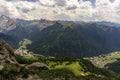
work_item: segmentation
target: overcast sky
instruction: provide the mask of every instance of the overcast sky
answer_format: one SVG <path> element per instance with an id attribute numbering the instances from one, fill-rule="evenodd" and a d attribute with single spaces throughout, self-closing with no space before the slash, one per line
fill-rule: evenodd
<path id="1" fill-rule="evenodd" d="M 4 15 L 3 14 L 8 16 L 18 18 L 31 20 L 36 19 L 41 19 L 58 20 L 69 20 L 86 21 L 108 21 L 113 22 L 120 23 L 120 0 L 0 0 L 0 15 Z"/>

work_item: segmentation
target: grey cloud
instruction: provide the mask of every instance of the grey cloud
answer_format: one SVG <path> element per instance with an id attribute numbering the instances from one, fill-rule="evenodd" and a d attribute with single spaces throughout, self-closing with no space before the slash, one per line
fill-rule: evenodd
<path id="1" fill-rule="evenodd" d="M 54 2 L 55 2 L 57 6 L 65 6 L 66 4 L 66 0 L 54 0 Z"/>
<path id="2" fill-rule="evenodd" d="M 74 6 L 67 7 L 66 10 L 73 10 L 77 8 L 78 7 L 74 5 Z"/>
<path id="3" fill-rule="evenodd" d="M 0 14 L 3 15 L 8 15 L 9 13 L 9 9 L 8 11 L 7 7 L 3 6 L 0 6 Z"/>
<path id="4" fill-rule="evenodd" d="M 21 9 L 23 13 L 27 13 L 31 10 L 24 8 L 22 9 Z"/>

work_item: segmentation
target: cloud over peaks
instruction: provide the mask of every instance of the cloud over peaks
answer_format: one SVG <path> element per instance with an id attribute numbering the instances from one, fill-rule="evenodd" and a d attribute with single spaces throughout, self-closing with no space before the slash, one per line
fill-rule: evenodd
<path id="1" fill-rule="evenodd" d="M 0 3 L 0 15 L 4 14 L 11 17 L 26 19 L 42 19 L 59 20 L 71 20 L 88 21 L 108 21 L 120 23 L 120 0 L 1 0 Z"/>

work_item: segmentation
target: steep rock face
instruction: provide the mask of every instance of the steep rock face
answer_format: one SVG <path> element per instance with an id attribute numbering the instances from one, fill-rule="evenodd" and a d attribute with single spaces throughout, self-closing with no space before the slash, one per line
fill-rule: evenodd
<path id="1" fill-rule="evenodd" d="M 15 29 L 16 27 L 16 20 L 14 19 L 12 19 L 6 16 L 2 15 L 0 18 L 0 32 L 4 32 L 3 33 L 8 31 L 11 30 Z"/>
<path id="2" fill-rule="evenodd" d="M 15 58 L 13 48 L 8 44 L 4 41 L 2 40 L 0 40 L 0 69 L 2 66 L 2 68 L 10 64 L 14 64 L 18 62 L 15 60 Z"/>

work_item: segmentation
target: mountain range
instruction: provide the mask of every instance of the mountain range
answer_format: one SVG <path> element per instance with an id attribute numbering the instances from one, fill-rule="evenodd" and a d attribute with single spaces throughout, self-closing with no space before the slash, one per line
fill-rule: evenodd
<path id="1" fill-rule="evenodd" d="M 5 39 L 7 41 L 15 48 L 19 47 L 19 42 L 26 38 L 32 41 L 32 44 L 28 46 L 28 49 L 33 52 L 39 54 L 39 53 L 48 56 L 67 57 L 85 57 L 94 56 L 111 52 L 120 50 L 120 37 L 119 39 L 120 31 L 120 25 L 118 24 L 107 22 L 83 22 L 75 21 L 77 22 L 71 21 L 53 21 L 41 19 L 42 20 L 33 20 L 27 21 L 29 20 L 16 19 L 12 19 L 9 17 L 2 15 L 0 18 L 0 33 L 1 39 Z M 112 27 L 111 25 L 112 23 Z"/>

